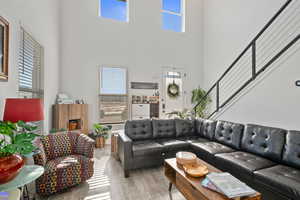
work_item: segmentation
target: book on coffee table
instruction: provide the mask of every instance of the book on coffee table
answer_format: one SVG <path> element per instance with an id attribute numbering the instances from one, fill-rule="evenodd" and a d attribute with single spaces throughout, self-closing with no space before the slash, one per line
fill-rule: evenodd
<path id="1" fill-rule="evenodd" d="M 207 180 L 215 186 L 217 190 L 229 198 L 233 198 L 247 196 L 253 195 L 257 192 L 251 188 L 247 185 L 228 173 L 211 173 L 206 176 Z"/>
<path id="2" fill-rule="evenodd" d="M 201 184 L 202 186 L 211 190 L 222 194 L 223 193 L 219 190 L 218 189 L 215 185 L 206 178 L 201 182 Z"/>

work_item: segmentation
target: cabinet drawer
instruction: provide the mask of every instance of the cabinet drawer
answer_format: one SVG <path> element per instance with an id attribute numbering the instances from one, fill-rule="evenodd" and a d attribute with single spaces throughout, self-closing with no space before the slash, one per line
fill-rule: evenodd
<path id="1" fill-rule="evenodd" d="M 132 107 L 132 116 L 149 116 L 150 118 L 150 105 L 148 104 L 133 104 Z"/>
<path id="2" fill-rule="evenodd" d="M 150 119 L 150 116 L 132 116 L 132 120 L 137 120 Z"/>

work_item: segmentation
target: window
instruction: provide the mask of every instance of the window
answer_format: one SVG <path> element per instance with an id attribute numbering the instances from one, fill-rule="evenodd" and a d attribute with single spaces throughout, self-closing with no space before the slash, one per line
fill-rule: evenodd
<path id="1" fill-rule="evenodd" d="M 100 89 L 99 93 L 100 119 L 100 123 L 108 124 L 124 123 L 128 118 L 128 106 L 127 83 L 127 71 L 125 68 L 115 67 L 100 67 Z"/>
<path id="2" fill-rule="evenodd" d="M 99 8 L 100 6 L 99 12 L 99 16 L 106 18 L 108 18 L 120 21 L 128 21 L 128 0 L 99 0 Z"/>
<path id="3" fill-rule="evenodd" d="M 162 0 L 162 15 L 163 29 L 165 30 L 169 30 L 177 32 L 184 32 L 184 0 Z"/>
<path id="4" fill-rule="evenodd" d="M 127 87 L 126 78 L 127 80 L 126 73 L 126 69 L 123 68 L 103 67 L 101 71 L 100 72 L 100 94 L 108 94 L 123 95 L 127 94 Z"/>
<path id="5" fill-rule="evenodd" d="M 19 96 L 26 98 L 43 98 L 44 91 L 43 86 L 43 53 L 44 51 L 42 46 L 27 32 L 21 27 L 21 34 L 19 54 Z"/>

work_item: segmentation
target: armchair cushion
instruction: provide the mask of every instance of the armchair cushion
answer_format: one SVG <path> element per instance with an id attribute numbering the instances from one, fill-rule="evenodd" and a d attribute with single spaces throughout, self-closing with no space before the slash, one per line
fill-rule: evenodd
<path id="1" fill-rule="evenodd" d="M 95 141 L 89 137 L 83 134 L 80 134 L 78 137 L 77 141 L 77 145 L 75 146 L 74 153 L 77 154 L 85 156 L 89 158 L 93 158 L 94 156 L 94 151 Z"/>
<path id="2" fill-rule="evenodd" d="M 44 195 L 50 195 L 54 193 L 62 191 L 70 187 L 77 185 L 82 182 L 90 178 L 93 174 L 94 168 L 93 169 L 94 162 L 93 160 L 81 155 L 70 155 L 72 156 L 59 157 L 50 161 L 49 160 L 45 166 L 45 173 L 40 177 L 36 181 L 36 185 L 37 193 Z"/>

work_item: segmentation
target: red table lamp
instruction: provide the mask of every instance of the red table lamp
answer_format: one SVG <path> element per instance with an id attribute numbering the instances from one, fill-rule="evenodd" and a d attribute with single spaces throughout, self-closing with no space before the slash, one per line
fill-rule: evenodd
<path id="1" fill-rule="evenodd" d="M 3 121 L 18 122 L 18 121 L 31 122 L 44 120 L 43 105 L 43 103 L 41 99 L 25 99 L 17 98 L 19 99 L 14 98 L 16 99 L 6 99 Z"/>

